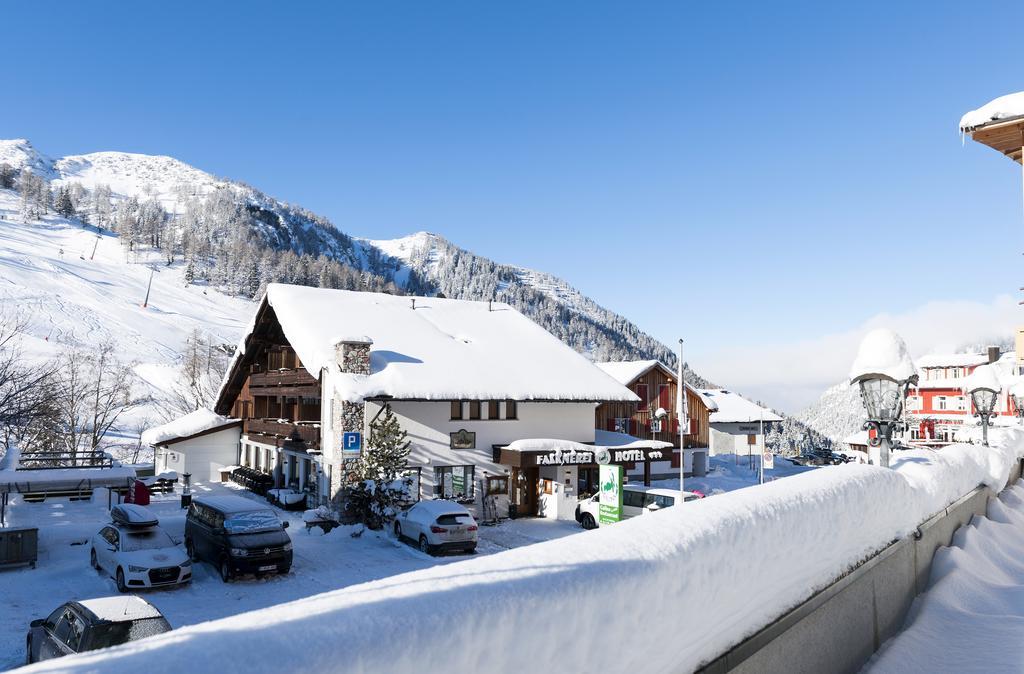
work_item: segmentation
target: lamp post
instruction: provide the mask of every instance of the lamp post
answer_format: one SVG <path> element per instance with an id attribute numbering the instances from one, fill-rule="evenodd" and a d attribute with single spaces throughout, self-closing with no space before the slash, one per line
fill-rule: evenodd
<path id="1" fill-rule="evenodd" d="M 918 375 L 904 342 L 896 333 L 886 329 L 879 329 L 871 332 L 864 338 L 851 371 L 851 384 L 858 384 L 867 418 L 862 430 L 875 430 L 875 437 L 868 439 L 871 448 L 879 448 L 878 465 L 889 468 L 893 434 L 906 429 L 906 424 L 901 420 L 907 388 L 918 381 Z"/>
<path id="2" fill-rule="evenodd" d="M 988 429 L 992 417 L 996 416 L 995 407 L 1001 387 L 994 371 L 991 365 L 981 365 L 975 369 L 973 373 L 968 377 L 966 388 L 975 409 L 974 416 L 979 418 L 983 432 L 983 445 L 988 447 Z"/>

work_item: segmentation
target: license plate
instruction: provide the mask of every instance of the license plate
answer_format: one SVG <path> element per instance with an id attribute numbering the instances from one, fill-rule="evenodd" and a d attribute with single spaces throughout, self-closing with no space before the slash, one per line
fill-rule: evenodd
<path id="1" fill-rule="evenodd" d="M 259 572 L 260 571 L 266 571 L 275 570 L 277 569 L 277 565 L 265 565 L 267 566 L 262 566 L 258 567 Z"/>
<path id="2" fill-rule="evenodd" d="M 455 527 L 449 530 L 450 533 L 455 534 L 461 534 L 465 533 L 465 527 L 459 526 L 460 527 Z"/>

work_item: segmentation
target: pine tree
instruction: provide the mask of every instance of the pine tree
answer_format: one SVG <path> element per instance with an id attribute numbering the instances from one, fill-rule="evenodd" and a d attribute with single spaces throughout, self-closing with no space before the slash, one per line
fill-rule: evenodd
<path id="1" fill-rule="evenodd" d="M 402 429 L 390 405 L 386 403 L 380 413 L 371 423 L 368 442 L 360 458 L 358 470 L 361 480 L 348 494 L 348 507 L 355 517 L 372 529 L 379 529 L 396 514 L 400 503 L 407 498 L 410 481 L 401 474 L 407 468 L 410 446 L 406 431 Z"/>
<path id="2" fill-rule="evenodd" d="M 75 215 L 75 208 L 71 198 L 70 192 L 66 187 L 62 186 L 58 188 L 54 202 L 54 207 L 57 213 L 63 217 L 70 218 Z"/>
<path id="3" fill-rule="evenodd" d="M 17 175 L 15 170 L 9 163 L 0 163 L 0 188 L 5 189 L 12 189 L 14 188 Z"/>
<path id="4" fill-rule="evenodd" d="M 184 275 L 184 278 L 186 287 L 192 285 L 195 280 L 195 265 L 193 260 L 189 259 Z"/>

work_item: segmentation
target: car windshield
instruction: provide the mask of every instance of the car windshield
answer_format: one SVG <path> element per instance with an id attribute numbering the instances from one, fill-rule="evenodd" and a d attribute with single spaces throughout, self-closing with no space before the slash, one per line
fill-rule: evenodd
<path id="1" fill-rule="evenodd" d="M 277 516 L 271 511 L 254 511 L 250 512 L 237 513 L 224 520 L 224 528 L 230 534 L 241 534 L 280 529 L 281 523 Z"/>
<path id="2" fill-rule="evenodd" d="M 122 551 L 134 551 L 175 547 L 175 543 L 163 530 L 157 529 L 151 529 L 139 531 L 124 531 L 122 537 Z"/>
<path id="3" fill-rule="evenodd" d="M 93 626 L 90 631 L 89 649 L 93 650 L 117 645 L 162 633 L 172 630 L 169 624 L 163 616 L 132 621 L 112 623 L 105 623 Z"/>

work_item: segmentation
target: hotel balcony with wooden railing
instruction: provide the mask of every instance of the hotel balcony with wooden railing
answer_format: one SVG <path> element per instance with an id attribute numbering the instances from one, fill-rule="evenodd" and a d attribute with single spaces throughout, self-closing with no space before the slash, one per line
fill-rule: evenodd
<path id="1" fill-rule="evenodd" d="M 243 420 L 242 430 L 244 435 L 250 436 L 252 440 L 282 447 L 287 443 L 296 448 L 303 442 L 307 450 L 319 451 L 320 447 L 321 430 L 319 421 L 295 421 L 284 419 L 267 419 L 254 418 Z"/>
<path id="2" fill-rule="evenodd" d="M 272 396 L 320 397 L 320 385 L 318 380 L 311 375 L 303 368 L 281 368 L 272 370 L 254 371 L 249 376 L 249 389 L 253 395 Z"/>

